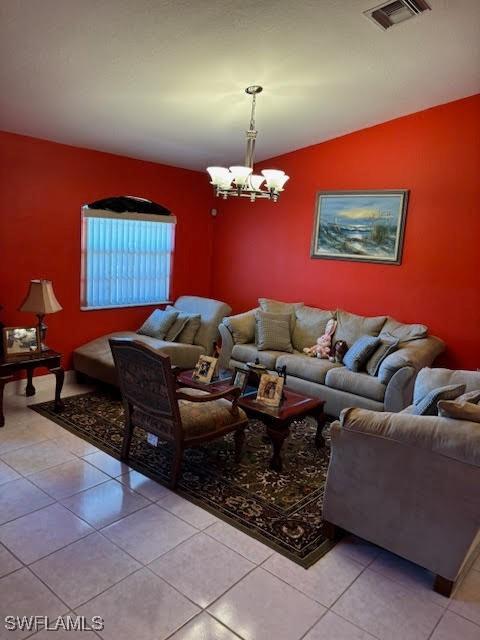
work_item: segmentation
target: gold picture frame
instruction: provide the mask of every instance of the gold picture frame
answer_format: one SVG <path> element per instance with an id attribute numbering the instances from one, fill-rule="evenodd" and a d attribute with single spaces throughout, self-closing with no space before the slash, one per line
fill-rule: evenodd
<path id="1" fill-rule="evenodd" d="M 260 381 L 256 399 L 257 401 L 272 407 L 277 407 L 280 405 L 282 397 L 284 382 L 284 377 L 274 374 L 263 374 L 260 379 Z"/>
<path id="2" fill-rule="evenodd" d="M 218 363 L 218 359 L 210 356 L 201 355 L 196 365 L 192 374 L 192 378 L 193 380 L 202 384 L 209 384 L 213 377 Z"/>
<path id="3" fill-rule="evenodd" d="M 3 349 L 4 358 L 8 360 L 35 354 L 40 353 L 40 339 L 37 325 L 33 327 L 17 326 L 12 327 L 3 327 L 2 331 Z"/>

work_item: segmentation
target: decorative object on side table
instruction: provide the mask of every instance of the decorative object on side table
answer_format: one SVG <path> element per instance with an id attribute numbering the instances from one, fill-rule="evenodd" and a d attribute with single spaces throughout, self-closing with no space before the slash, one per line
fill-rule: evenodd
<path id="1" fill-rule="evenodd" d="M 4 426 L 5 422 L 3 411 L 3 392 L 5 384 L 9 381 L 13 379 L 14 374 L 19 371 L 26 370 L 27 376 L 26 397 L 32 396 L 36 393 L 32 382 L 34 369 L 40 367 L 46 367 L 50 372 L 54 374 L 56 379 L 55 394 L 55 411 L 60 412 L 64 407 L 61 397 L 64 379 L 64 370 L 61 364 L 62 354 L 51 350 L 37 352 L 29 355 L 20 356 L 13 358 L 0 357 L 0 427 Z"/>
<path id="2" fill-rule="evenodd" d="M 231 385 L 241 388 L 241 395 L 243 395 L 247 386 L 249 379 L 250 371 L 236 367 L 232 376 L 231 381 Z"/>
<path id="3" fill-rule="evenodd" d="M 261 402 L 272 407 L 277 407 L 280 405 L 282 398 L 282 394 L 284 383 L 284 377 L 276 374 L 263 374 L 260 379 L 260 382 L 257 394 L 257 402 Z"/>
<path id="4" fill-rule="evenodd" d="M 38 327 L 3 327 L 2 332 L 3 352 L 5 360 L 9 360 L 38 352 L 40 349 L 40 343 Z"/>
<path id="5" fill-rule="evenodd" d="M 40 351 L 47 351 L 48 349 L 45 343 L 46 338 L 47 326 L 44 322 L 44 318 L 46 314 L 54 313 L 63 310 L 57 299 L 53 290 L 52 281 L 41 279 L 35 279 L 30 282 L 29 290 L 26 297 L 18 310 L 20 311 L 36 313 L 38 320 L 38 327 L 40 342 Z"/>
<path id="6" fill-rule="evenodd" d="M 218 359 L 210 356 L 201 355 L 199 359 L 192 375 L 193 380 L 200 383 L 205 384 L 209 384 L 213 378 L 218 361 Z"/>
<path id="7" fill-rule="evenodd" d="M 311 257 L 384 263 L 397 265 L 401 263 L 408 196 L 408 190 L 385 190 L 383 191 L 353 191 L 321 192 L 317 194 L 311 250 Z"/>

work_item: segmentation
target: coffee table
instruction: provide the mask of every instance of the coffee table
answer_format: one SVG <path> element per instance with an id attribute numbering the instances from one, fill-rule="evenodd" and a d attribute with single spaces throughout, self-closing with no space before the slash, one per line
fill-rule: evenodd
<path id="1" fill-rule="evenodd" d="M 279 407 L 272 407 L 256 401 L 256 390 L 241 396 L 238 401 L 238 405 L 251 417 L 259 418 L 266 426 L 267 433 L 272 442 L 273 454 L 270 463 L 270 468 L 278 472 L 282 471 L 283 465 L 281 451 L 285 440 L 289 435 L 292 422 L 307 416 L 311 416 L 315 418 L 317 425 L 315 444 L 317 448 L 323 447 L 325 443 L 322 433 L 325 423 L 324 405 L 326 401 L 309 397 L 284 387 L 282 403 Z M 182 386 L 206 390 L 210 392 L 221 391 L 230 386 L 230 378 L 215 380 L 207 385 L 198 383 L 192 379 L 193 369 L 180 373 L 177 377 L 178 383 Z"/>

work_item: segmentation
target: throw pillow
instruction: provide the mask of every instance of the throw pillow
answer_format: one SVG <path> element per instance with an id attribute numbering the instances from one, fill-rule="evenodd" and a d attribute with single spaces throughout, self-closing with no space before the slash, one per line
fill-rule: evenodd
<path id="1" fill-rule="evenodd" d="M 343 358 L 343 363 L 347 368 L 353 372 L 358 372 L 362 370 L 372 354 L 376 349 L 380 343 L 380 339 L 376 337 L 366 335 L 359 338 L 354 343 L 347 351 Z"/>
<path id="2" fill-rule="evenodd" d="M 414 410 L 414 415 L 428 415 L 433 416 L 437 415 L 437 403 L 441 400 L 454 400 L 464 393 L 466 388 L 465 384 L 459 384 L 457 385 L 449 385 L 432 390 L 428 393 L 419 401 L 415 403 Z"/>
<path id="3" fill-rule="evenodd" d="M 233 337 L 235 344 L 246 344 L 254 342 L 255 336 L 255 311 L 249 311 L 247 312 L 224 318 L 223 323 L 230 331 Z"/>
<path id="4" fill-rule="evenodd" d="M 318 338 L 325 333 L 326 326 L 329 320 L 335 318 L 335 311 L 323 310 L 316 308 L 307 306 L 303 306 L 296 309 L 295 314 L 296 318 L 295 327 L 293 332 L 292 341 L 294 348 L 299 351 L 303 351 L 304 348 L 309 348 L 316 344 Z"/>
<path id="5" fill-rule="evenodd" d="M 179 311 L 169 304 L 166 308 L 167 311 L 177 311 L 178 315 L 176 319 L 168 331 L 165 337 L 165 341 L 175 341 L 188 322 L 191 314 L 189 314 Z"/>
<path id="6" fill-rule="evenodd" d="M 366 364 L 366 370 L 369 375 L 374 376 L 378 374 L 382 361 L 391 353 L 398 349 L 399 341 L 398 339 L 390 338 L 379 336 L 380 342 Z"/>
<path id="7" fill-rule="evenodd" d="M 458 401 L 454 401 L 440 400 L 438 403 L 438 415 L 444 417 L 462 420 L 467 420 L 473 422 L 480 423 L 480 406 L 467 401 L 462 402 Z"/>
<path id="8" fill-rule="evenodd" d="M 168 331 L 175 321 L 180 312 L 176 311 L 171 311 L 156 309 L 152 313 L 138 330 L 138 334 L 150 336 L 164 341 L 164 339 Z"/>
<path id="9" fill-rule="evenodd" d="M 256 314 L 256 343 L 258 351 L 269 350 L 280 351 L 293 353 L 293 348 L 291 342 L 291 315 L 287 314 L 266 313 L 259 310 Z"/>
<path id="10" fill-rule="evenodd" d="M 467 392 L 456 399 L 456 402 L 466 402 L 470 403 L 477 404 L 480 402 L 480 390 L 475 390 L 473 391 Z"/>
<path id="11" fill-rule="evenodd" d="M 198 331 L 201 325 L 201 314 L 193 314 L 189 316 L 188 321 L 177 337 L 176 342 L 187 344 L 193 344 Z"/>
<path id="12" fill-rule="evenodd" d="M 338 340 L 342 340 L 346 342 L 349 347 L 353 346 L 354 342 L 359 338 L 366 335 L 374 336 L 378 336 L 386 320 L 386 316 L 372 317 L 367 317 L 361 316 L 345 311 L 339 309 L 336 314 L 337 326 L 333 340 L 333 344 Z"/>

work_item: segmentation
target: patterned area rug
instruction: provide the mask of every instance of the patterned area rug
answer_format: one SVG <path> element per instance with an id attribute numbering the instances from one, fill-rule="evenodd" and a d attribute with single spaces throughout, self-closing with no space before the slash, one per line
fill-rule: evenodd
<path id="1" fill-rule="evenodd" d="M 272 447 L 265 435 L 265 427 L 259 420 L 251 420 L 248 428 L 244 455 L 241 464 L 234 463 L 234 438 L 230 435 L 195 449 L 185 450 L 182 476 L 177 490 L 179 494 L 305 567 L 312 565 L 334 545 L 322 532 L 322 506 L 324 487 L 330 452 L 327 433 L 327 447 L 317 450 L 314 443 L 316 424 L 308 418 L 294 423 L 282 450 L 284 472 L 278 473 L 269 469 Z M 31 406 L 34 410 L 115 457 L 119 458 L 123 432 L 123 409 L 120 399 L 103 390 L 65 398 L 65 410 L 60 414 L 54 414 L 53 401 Z M 147 443 L 146 434 L 142 429 L 135 429 L 130 452 L 130 466 L 162 484 L 169 485 L 171 450 L 169 445 L 160 442 L 156 448 Z"/>

